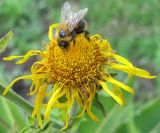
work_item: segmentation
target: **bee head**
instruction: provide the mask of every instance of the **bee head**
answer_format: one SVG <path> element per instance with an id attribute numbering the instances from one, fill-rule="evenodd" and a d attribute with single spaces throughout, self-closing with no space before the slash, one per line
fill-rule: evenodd
<path id="1" fill-rule="evenodd" d="M 68 42 L 64 41 L 59 41 L 58 43 L 61 48 L 66 49 L 67 49 L 67 48 L 69 44 Z"/>
<path id="2" fill-rule="evenodd" d="M 59 37 L 62 38 L 66 37 L 66 32 L 64 30 L 60 30 L 59 33 Z"/>

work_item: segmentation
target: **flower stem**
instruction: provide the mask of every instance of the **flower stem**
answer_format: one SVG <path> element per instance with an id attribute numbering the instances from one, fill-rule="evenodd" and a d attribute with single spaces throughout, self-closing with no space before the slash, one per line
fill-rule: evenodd
<path id="1" fill-rule="evenodd" d="M 9 124 L 4 121 L 4 120 L 0 118 L 0 125 L 5 129 L 9 129 L 10 127 L 10 125 L 7 125 Z"/>
<path id="2" fill-rule="evenodd" d="M 20 96 L 16 94 L 16 93 L 12 91 L 7 91 L 9 92 L 5 95 L 4 96 L 5 98 L 17 105 L 28 113 L 31 114 L 33 110 L 33 106 L 27 101 Z M 5 89 L 5 87 L 4 86 L 0 84 L 0 95 L 2 95 L 2 94 Z"/>
<path id="3" fill-rule="evenodd" d="M 10 90 L 9 90 L 5 96 L 4 97 L 18 106 L 24 110 L 31 115 L 34 108 L 32 104 L 31 104 L 26 100 L 14 92 Z M 51 121 L 54 125 L 53 126 L 54 128 L 59 129 L 63 127 L 63 125 L 57 121 L 52 119 Z M 5 88 L 4 86 L 0 84 L 0 95 L 3 96 L 2 93 L 4 92 Z"/>
<path id="4" fill-rule="evenodd" d="M 8 102 L 7 100 L 6 102 L 6 98 L 5 100 L 2 96 L 0 99 L 1 101 L 6 114 L 7 114 L 8 120 L 9 122 L 10 120 L 10 124 L 13 125 L 15 124 L 15 120 L 9 107 Z"/>

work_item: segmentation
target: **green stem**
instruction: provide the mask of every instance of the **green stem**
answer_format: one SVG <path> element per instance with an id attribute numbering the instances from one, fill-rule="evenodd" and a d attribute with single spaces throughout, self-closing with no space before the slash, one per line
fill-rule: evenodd
<path id="1" fill-rule="evenodd" d="M 7 91 L 9 92 L 5 95 L 4 96 L 5 98 L 17 105 L 24 110 L 30 114 L 32 114 L 33 108 L 33 106 L 27 101 L 20 96 L 16 94 L 16 93 L 12 91 Z M 0 95 L 2 95 L 2 94 L 5 89 L 5 87 L 0 84 Z"/>
<path id="2" fill-rule="evenodd" d="M 4 120 L 0 118 L 0 125 L 5 129 L 9 129 L 10 127 L 11 126 L 7 124 Z"/>
<path id="3" fill-rule="evenodd" d="M 30 124 L 26 126 L 17 133 L 23 133 L 27 132 L 28 128 L 29 128 L 33 125 Z"/>
<path id="4" fill-rule="evenodd" d="M 15 121 L 15 120 L 9 107 L 8 103 L 7 102 L 9 101 L 5 101 L 7 100 L 2 97 L 1 99 L 3 106 L 4 109 L 6 114 L 7 114 L 8 120 L 9 120 L 11 125 L 14 125 Z"/>
<path id="5" fill-rule="evenodd" d="M 31 104 L 23 98 L 22 97 L 18 95 L 14 92 L 10 90 L 9 90 L 5 96 L 4 97 L 18 106 L 31 115 L 34 108 L 32 104 Z M 52 119 L 51 122 L 54 123 L 53 127 L 57 129 L 59 129 L 63 127 L 63 125 L 57 121 Z M 0 84 L 0 95 L 4 96 L 1 94 L 4 92 L 5 88 L 4 86 Z"/>

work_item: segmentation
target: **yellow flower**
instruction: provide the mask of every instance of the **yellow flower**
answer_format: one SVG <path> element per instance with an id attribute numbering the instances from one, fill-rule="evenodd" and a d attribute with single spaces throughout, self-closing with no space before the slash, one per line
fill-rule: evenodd
<path id="1" fill-rule="evenodd" d="M 128 73 L 129 77 L 133 76 L 137 76 L 151 79 L 157 76 L 152 76 L 146 71 L 135 67 L 126 59 L 114 53 L 110 45 L 107 40 L 103 39 L 100 35 L 95 35 L 91 36 L 89 42 L 82 33 L 76 36 L 75 45 L 72 41 L 68 49 L 63 49 L 59 47 L 56 40 L 52 36 L 51 30 L 50 29 L 49 34 L 50 43 L 46 46 L 44 51 L 33 50 L 29 51 L 26 55 L 22 56 L 12 56 L 4 58 L 4 60 L 12 60 L 17 58 L 21 59 L 15 63 L 18 64 L 22 64 L 27 61 L 29 57 L 36 55 L 40 57 L 38 61 L 33 64 L 31 70 L 31 75 L 19 77 L 13 80 L 8 86 L 2 95 L 5 95 L 15 82 L 23 79 L 27 79 L 32 80 L 29 96 L 36 95 L 36 98 L 34 104 L 34 108 L 32 116 L 37 116 L 39 123 L 40 127 L 42 127 L 41 109 L 45 108 L 44 120 L 49 120 L 51 109 L 55 108 L 66 109 L 66 125 L 62 128 L 64 129 L 68 127 L 68 121 L 70 108 L 72 107 L 74 101 L 76 101 L 82 109 L 82 112 L 76 117 L 80 117 L 86 112 L 94 121 L 98 121 L 98 118 L 91 112 L 91 108 L 92 102 L 96 93 L 101 90 L 99 87 L 100 85 L 107 94 L 108 94 L 122 106 L 125 102 L 123 95 L 118 87 L 125 90 L 133 95 L 135 90 L 113 78 L 111 74 L 109 73 L 110 69 L 122 71 Z M 49 100 L 47 104 L 43 103 L 46 96 Z M 48 85 L 52 85 L 52 92 L 49 92 Z M 65 97 L 66 101 L 62 102 L 58 99 Z M 111 90 L 108 86 L 109 82 L 113 87 Z M 52 26 L 55 28 L 58 25 L 56 24 Z"/>

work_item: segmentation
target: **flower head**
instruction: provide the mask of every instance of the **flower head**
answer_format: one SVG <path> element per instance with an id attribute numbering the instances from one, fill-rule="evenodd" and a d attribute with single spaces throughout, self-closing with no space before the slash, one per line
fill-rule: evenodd
<path id="1" fill-rule="evenodd" d="M 137 76 L 151 79 L 156 77 L 150 75 L 147 71 L 134 67 L 128 60 L 114 53 L 110 45 L 107 40 L 103 39 L 100 35 L 94 35 L 90 37 L 90 41 L 82 34 L 76 35 L 75 42 L 71 42 L 67 49 L 63 49 L 59 47 L 56 39 L 52 38 L 51 32 L 49 32 L 50 43 L 46 45 L 45 49 L 44 51 L 30 50 L 26 55 L 22 56 L 12 56 L 4 58 L 4 60 L 12 60 L 16 58 L 20 58 L 21 59 L 15 63 L 17 64 L 21 64 L 27 61 L 29 57 L 36 55 L 40 57 L 39 61 L 35 62 L 32 66 L 31 71 L 31 75 L 19 77 L 12 81 L 6 89 L 3 94 L 6 94 L 13 84 L 19 80 L 24 79 L 28 79 L 32 80 L 32 82 L 29 95 L 37 95 L 34 104 L 34 109 L 32 115 L 34 116 L 36 115 L 39 122 L 40 127 L 42 127 L 41 108 L 45 108 L 44 120 L 48 120 L 50 116 L 51 109 L 55 108 L 64 109 L 66 110 L 66 124 L 63 129 L 67 128 L 70 108 L 72 107 L 74 101 L 76 101 L 82 109 L 82 112 L 76 117 L 80 117 L 86 112 L 94 121 L 98 121 L 98 118 L 92 113 L 91 108 L 92 102 L 96 93 L 103 89 L 107 93 L 115 100 L 121 105 L 125 105 L 125 101 L 122 93 L 118 87 L 134 95 L 134 89 L 124 84 L 113 78 L 112 74 L 110 74 L 110 69 L 122 71 L 128 73 L 129 77 L 133 76 Z M 44 103 L 44 99 L 47 97 L 49 99 L 47 104 Z M 114 87 L 110 89 L 108 86 L 109 82 Z M 61 97 L 65 97 L 65 101 L 60 101 Z M 48 86 L 52 86 L 51 93 Z"/>

